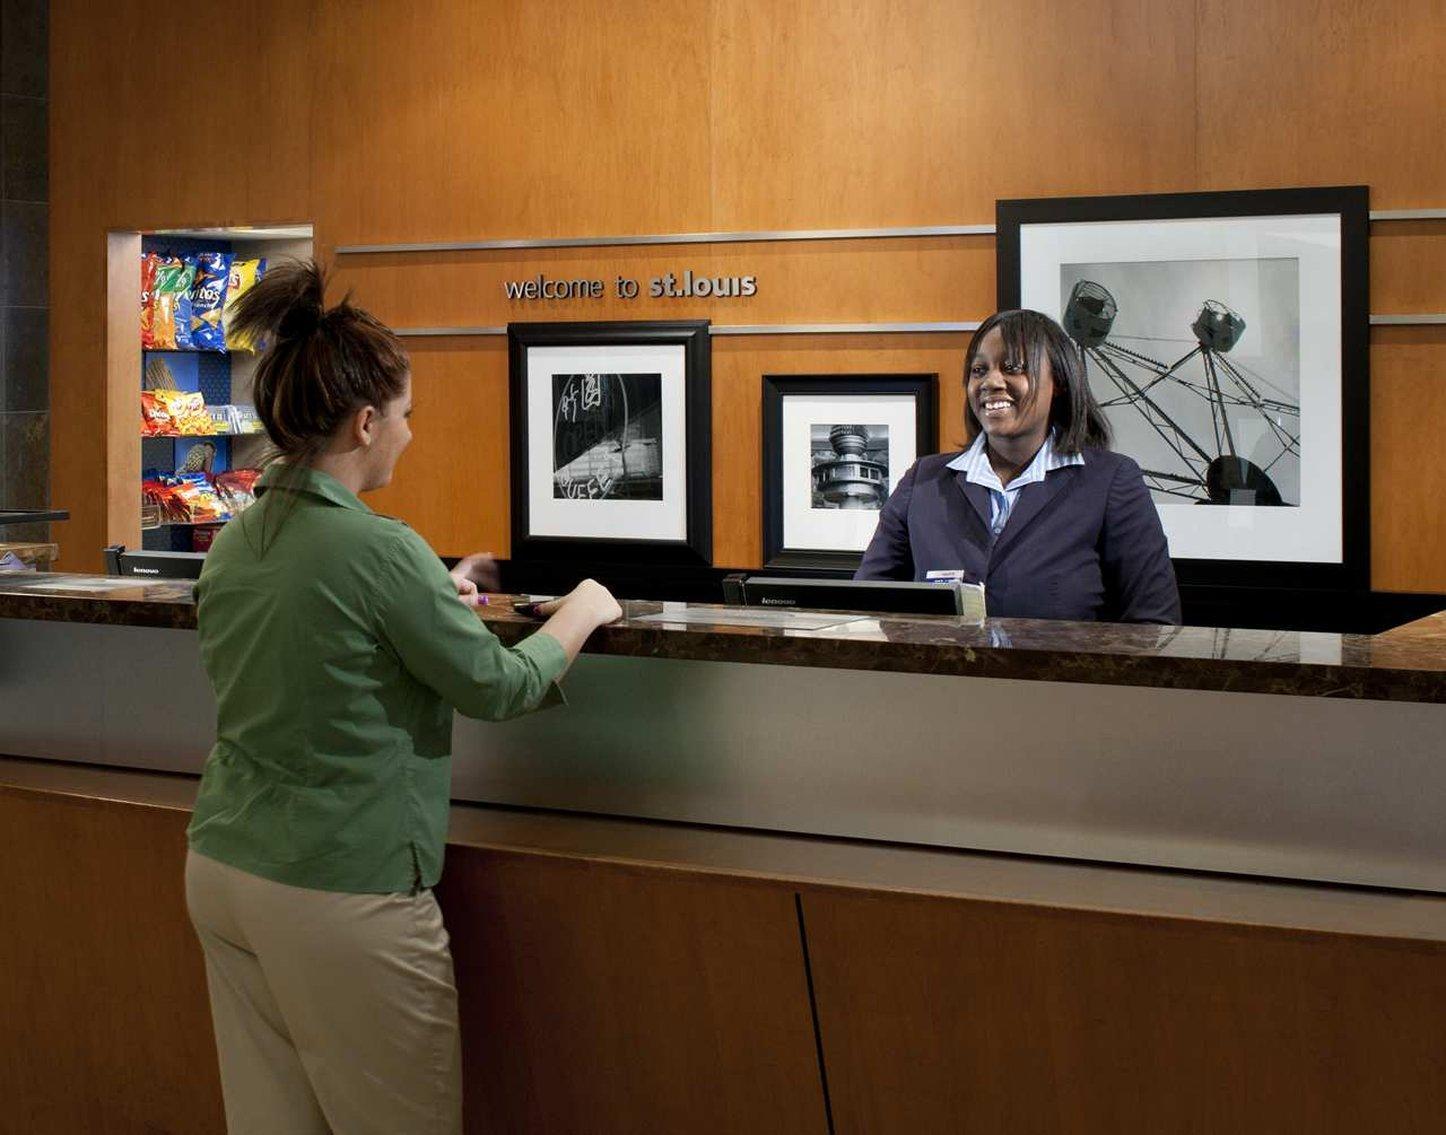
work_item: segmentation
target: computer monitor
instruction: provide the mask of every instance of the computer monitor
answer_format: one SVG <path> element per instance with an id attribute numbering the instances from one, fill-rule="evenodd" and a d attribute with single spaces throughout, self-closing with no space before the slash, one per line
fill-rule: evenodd
<path id="1" fill-rule="evenodd" d="M 781 608 L 795 608 L 883 613 L 940 614 L 982 619 L 985 615 L 983 586 L 954 581 L 938 582 L 865 581 L 738 575 L 724 579 L 724 602 L 736 605 Z"/>
<path id="2" fill-rule="evenodd" d="M 128 551 L 124 545 L 112 545 L 104 549 L 108 575 L 158 579 L 198 579 L 205 559 L 205 553 L 172 552 L 168 551 Z"/>

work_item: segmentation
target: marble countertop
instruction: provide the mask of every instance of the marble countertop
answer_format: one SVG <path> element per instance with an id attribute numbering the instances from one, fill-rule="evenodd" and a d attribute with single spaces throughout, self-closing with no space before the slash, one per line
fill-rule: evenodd
<path id="1" fill-rule="evenodd" d="M 1373 636 L 1308 632 L 992 619 L 980 623 L 939 616 L 873 616 L 746 610 L 711 605 L 625 601 L 623 621 L 596 631 L 584 649 L 594 654 L 1307 696 L 1446 703 L 1446 612 Z M 49 573 L 0 575 L 0 617 L 187 630 L 196 626 L 191 583 Z M 518 641 L 539 624 L 513 613 L 511 596 L 492 595 L 477 613 L 507 643 Z"/>

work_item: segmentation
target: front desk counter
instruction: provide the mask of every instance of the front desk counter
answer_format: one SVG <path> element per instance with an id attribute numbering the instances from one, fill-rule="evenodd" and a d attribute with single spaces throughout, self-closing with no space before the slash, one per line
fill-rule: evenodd
<path id="1" fill-rule="evenodd" d="M 1446 1107 L 1446 822 L 1446 616 L 1374 636 L 796 613 L 753 626 L 756 612 L 630 601 L 622 623 L 598 631 L 565 681 L 568 706 L 504 725 L 457 721 L 448 870 L 439 893 L 452 931 L 462 997 L 470 1131 L 1160 1131 L 1437 1131 Z M 189 584 L 55 575 L 0 577 L 0 754 L 0 839 L 7 909 L 28 933 L 0 935 L 0 972 L 36 977 L 0 983 L 0 1019 L 27 1021 L 0 1060 L 0 1100 L 18 1100 L 26 1131 L 221 1130 L 202 976 L 179 890 L 182 830 L 212 733 L 214 706 L 199 665 Z M 508 642 L 533 629 L 496 596 L 478 615 Z M 132 1125 L 96 1124 L 121 1098 Z"/>

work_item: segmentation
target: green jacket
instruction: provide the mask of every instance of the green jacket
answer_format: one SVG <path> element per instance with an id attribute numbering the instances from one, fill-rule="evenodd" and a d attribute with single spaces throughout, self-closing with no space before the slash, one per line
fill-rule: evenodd
<path id="1" fill-rule="evenodd" d="M 505 648 L 471 608 L 460 601 L 446 569 L 426 543 L 402 522 L 375 514 L 334 478 L 314 470 L 273 465 L 258 481 L 258 503 L 218 533 L 196 587 L 201 658 L 217 699 L 217 738 L 206 765 L 188 837 L 194 851 L 262 877 L 299 887 L 359 893 L 401 892 L 434 886 L 440 877 L 449 807 L 452 709 L 486 720 L 506 719 L 561 699 L 554 683 L 566 666 L 566 652 L 552 636 L 536 633 L 515 648 Z"/>

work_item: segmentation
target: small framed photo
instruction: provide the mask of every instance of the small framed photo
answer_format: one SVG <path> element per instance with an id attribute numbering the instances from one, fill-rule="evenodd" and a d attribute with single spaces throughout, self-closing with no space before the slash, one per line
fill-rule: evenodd
<path id="1" fill-rule="evenodd" d="M 763 376 L 763 412 L 764 566 L 856 569 L 875 530 L 882 505 L 914 460 L 937 449 L 937 376 L 933 374 Z"/>
<path id="2" fill-rule="evenodd" d="M 600 561 L 707 565 L 711 558 L 711 426 L 710 349 L 707 320 L 644 322 L 515 323 L 508 325 L 511 423 L 512 557 L 516 559 L 560 559 L 581 556 Z"/>
<path id="3" fill-rule="evenodd" d="M 1368 194 L 1365 186 L 1003 201 L 997 203 L 999 306 L 1037 309 L 1059 320 L 1083 354 L 1092 391 L 1109 419 L 1116 449 L 1138 461 L 1161 517 L 1181 581 L 1203 585 L 1369 588 Z"/>

